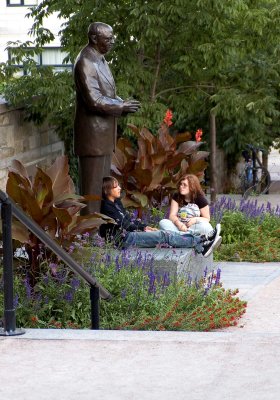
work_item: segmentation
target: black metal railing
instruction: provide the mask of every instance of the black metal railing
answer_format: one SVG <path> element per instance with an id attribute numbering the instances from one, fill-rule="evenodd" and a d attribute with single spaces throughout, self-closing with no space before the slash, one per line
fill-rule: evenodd
<path id="1" fill-rule="evenodd" d="M 15 217 L 33 233 L 43 243 L 65 263 L 71 270 L 82 278 L 90 286 L 91 316 L 91 329 L 99 329 L 99 314 L 100 298 L 107 300 L 111 299 L 112 295 L 93 277 L 86 271 L 63 249 L 36 223 L 20 209 L 6 193 L 0 190 L 0 200 L 2 224 L 3 248 L 3 272 L 4 294 L 4 309 L 3 328 L 0 328 L 0 335 L 13 336 L 23 334 L 25 330 L 16 328 L 16 317 L 14 303 L 13 272 L 12 226 L 12 215 Z"/>

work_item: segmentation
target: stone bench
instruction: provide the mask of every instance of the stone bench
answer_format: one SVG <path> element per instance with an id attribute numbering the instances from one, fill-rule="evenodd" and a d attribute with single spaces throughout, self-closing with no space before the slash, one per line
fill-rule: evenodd
<path id="1" fill-rule="evenodd" d="M 176 276 L 187 280 L 191 277 L 192 282 L 200 280 L 204 275 L 206 269 L 207 267 L 207 275 L 214 269 L 213 254 L 206 258 L 199 254 L 195 253 L 193 249 L 189 249 L 161 248 L 160 249 L 154 248 L 139 248 L 135 249 L 130 249 L 129 251 L 132 259 L 134 252 L 136 257 L 140 252 L 143 257 L 147 256 L 153 259 L 152 265 L 154 266 L 155 271 L 161 274 L 168 273 L 172 276 Z"/>
<path id="2" fill-rule="evenodd" d="M 154 271 L 162 275 L 168 272 L 170 276 L 174 276 L 188 280 L 191 278 L 192 282 L 200 280 L 204 275 L 207 268 L 207 276 L 214 269 L 213 254 L 206 258 L 199 254 L 195 253 L 193 249 L 185 248 L 130 248 L 126 250 L 118 250 L 111 248 L 97 248 L 98 250 L 99 256 L 104 257 L 109 256 L 111 260 L 115 260 L 119 257 L 119 263 L 123 265 L 123 262 L 138 264 L 142 268 L 145 266 L 147 268 L 153 267 Z M 87 259 L 91 257 L 92 253 L 92 248 L 84 248 L 83 250 L 79 250 L 79 253 L 75 257 L 76 261 L 81 262 L 81 259 Z M 124 256 L 125 260 L 122 259 Z"/>

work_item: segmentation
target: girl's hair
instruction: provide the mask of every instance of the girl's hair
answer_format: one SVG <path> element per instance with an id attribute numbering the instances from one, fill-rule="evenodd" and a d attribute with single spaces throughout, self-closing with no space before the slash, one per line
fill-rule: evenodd
<path id="1" fill-rule="evenodd" d="M 105 199 L 110 195 L 110 191 L 115 187 L 119 184 L 118 183 L 117 179 L 111 176 L 107 176 L 103 178 L 102 191 L 102 198 Z"/>
<path id="2" fill-rule="evenodd" d="M 179 190 L 181 182 L 185 180 L 187 180 L 188 181 L 189 189 L 190 202 L 194 202 L 194 201 L 198 194 L 200 194 L 204 195 L 203 191 L 200 184 L 199 180 L 196 175 L 190 174 L 184 174 L 179 180 L 177 184 L 178 194 L 178 202 L 179 206 L 183 206 L 184 204 L 185 198 L 186 197 L 181 195 Z"/>

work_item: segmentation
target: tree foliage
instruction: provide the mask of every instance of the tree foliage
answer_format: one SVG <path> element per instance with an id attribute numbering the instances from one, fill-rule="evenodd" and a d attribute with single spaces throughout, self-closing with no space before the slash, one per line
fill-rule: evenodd
<path id="1" fill-rule="evenodd" d="M 112 25 L 117 38 L 115 49 L 108 57 L 116 80 L 119 95 L 125 98 L 133 96 L 142 102 L 142 111 L 121 121 L 121 132 L 125 131 L 127 121 L 140 127 L 147 126 L 152 130 L 160 124 L 164 110 L 168 107 L 174 110 L 176 122 L 175 128 L 181 130 L 192 130 L 200 125 L 207 134 L 209 111 L 216 113 L 218 124 L 218 142 L 228 153 L 235 154 L 248 142 L 255 142 L 268 148 L 279 136 L 279 52 L 280 8 L 278 0 L 237 0 L 233 2 L 201 0 L 175 0 L 168 2 L 161 0 L 118 0 L 43 0 L 39 6 L 33 8 L 29 15 L 35 20 L 30 33 L 35 36 L 35 44 L 39 49 L 52 39 L 52 33 L 43 28 L 44 19 L 56 11 L 65 21 L 60 30 L 61 44 L 72 62 L 87 40 L 87 27 L 92 21 L 100 20 Z M 14 102 L 28 100 L 29 117 L 44 118 L 47 114 L 59 128 L 64 137 L 71 135 L 74 92 L 71 73 L 59 75 L 53 72 L 37 71 L 33 68 L 29 76 L 24 78 L 24 84 L 17 80 L 6 86 L 6 97 Z M 38 99 L 31 101 L 31 95 L 43 95 L 44 106 Z M 3 76 L 7 76 L 10 66 L 6 64 L 1 70 Z"/>

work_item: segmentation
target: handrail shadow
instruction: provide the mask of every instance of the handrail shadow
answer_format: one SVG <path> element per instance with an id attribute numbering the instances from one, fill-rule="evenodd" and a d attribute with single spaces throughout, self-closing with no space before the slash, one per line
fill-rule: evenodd
<path id="1" fill-rule="evenodd" d="M 86 271 L 61 247 L 35 222 L 18 207 L 10 197 L 4 192 L 0 190 L 0 198 L 3 238 L 3 266 L 4 288 L 4 327 L 0 329 L 0 335 L 11 336 L 23 334 L 24 330 L 16 328 L 16 323 L 13 290 L 13 260 L 12 237 L 11 229 L 12 223 L 12 214 L 35 235 L 75 273 L 81 277 L 90 287 L 91 315 L 91 329 L 99 329 L 99 302 L 100 298 L 107 300 L 112 298 L 111 293 L 105 288 L 93 277 Z"/>

